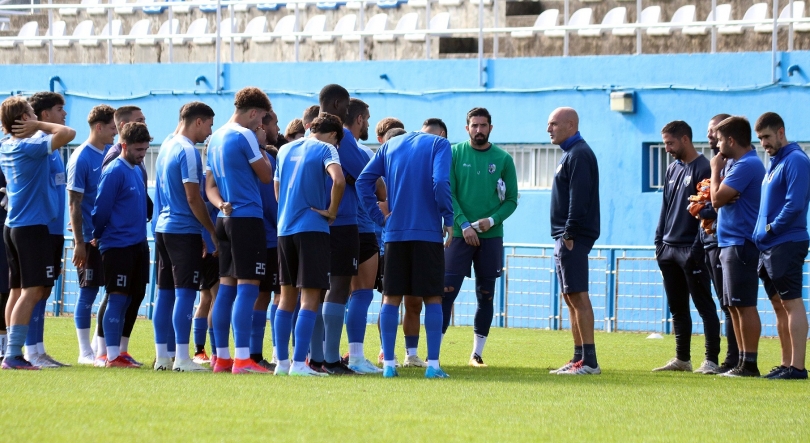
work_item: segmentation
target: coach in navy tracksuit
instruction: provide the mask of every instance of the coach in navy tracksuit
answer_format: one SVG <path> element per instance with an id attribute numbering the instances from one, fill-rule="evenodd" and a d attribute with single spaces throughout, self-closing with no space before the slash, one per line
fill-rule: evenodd
<path id="1" fill-rule="evenodd" d="M 566 364 L 551 373 L 573 375 L 601 374 L 601 370 L 597 361 L 594 340 L 594 323 L 593 310 L 588 294 L 588 255 L 600 232 L 599 179 L 597 160 L 593 152 L 578 131 L 578 116 L 575 110 L 570 108 L 557 108 L 549 117 L 547 130 L 553 144 L 559 145 L 564 153 L 557 167 L 552 187 L 551 200 L 551 234 L 555 241 L 555 267 L 563 297 L 569 309 L 575 346 L 574 357 Z"/>
<path id="2" fill-rule="evenodd" d="M 689 196 L 697 194 L 696 185 L 702 180 L 710 177 L 711 171 L 708 159 L 696 151 L 692 143 L 692 130 L 684 121 L 673 121 L 662 128 L 662 138 L 668 152 L 675 160 L 667 169 L 661 212 L 655 238 L 656 256 L 662 275 L 669 308 L 671 312 L 676 344 L 676 356 L 663 366 L 653 371 L 692 371 L 690 351 L 692 328 L 689 300 L 689 294 L 704 323 L 705 345 L 705 361 L 700 370 L 707 366 L 706 361 L 717 366 L 720 347 L 720 327 L 715 304 L 711 296 L 710 280 L 699 235 L 699 221 L 688 212 Z"/>

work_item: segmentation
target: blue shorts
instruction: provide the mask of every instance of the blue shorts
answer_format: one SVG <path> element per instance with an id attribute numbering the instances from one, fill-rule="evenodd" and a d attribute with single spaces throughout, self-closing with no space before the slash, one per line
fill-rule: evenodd
<path id="1" fill-rule="evenodd" d="M 759 277 L 762 281 L 767 294 L 771 298 L 777 295 L 783 300 L 800 299 L 802 295 L 803 266 L 804 260 L 808 253 L 809 240 L 802 241 L 782 243 L 760 252 L 758 268 Z"/>
<path id="2" fill-rule="evenodd" d="M 472 246 L 466 243 L 463 237 L 455 237 L 448 248 L 444 250 L 445 260 L 445 273 L 450 274 L 463 275 L 471 278 L 471 266 L 474 266 L 476 277 L 487 278 L 498 278 L 502 275 L 503 261 L 503 237 L 487 238 L 479 238 L 479 246 Z"/>
<path id="3" fill-rule="evenodd" d="M 570 250 L 564 245 L 562 237 L 558 237 L 555 242 L 554 257 L 556 273 L 559 281 L 561 293 L 566 294 L 588 292 L 589 288 L 589 263 L 588 256 L 593 246 L 594 240 L 583 238 L 574 239 L 574 247 Z"/>

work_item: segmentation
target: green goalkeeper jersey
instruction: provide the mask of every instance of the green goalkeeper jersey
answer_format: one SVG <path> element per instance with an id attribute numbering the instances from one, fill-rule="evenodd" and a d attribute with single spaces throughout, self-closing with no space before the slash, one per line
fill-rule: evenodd
<path id="1" fill-rule="evenodd" d="M 479 238 L 488 238 L 503 237 L 503 222 L 516 210 L 518 194 L 516 172 L 514 162 L 510 154 L 492 143 L 488 149 L 481 151 L 474 149 L 468 141 L 452 146 L 452 165 L 450 179 L 454 216 L 454 237 L 463 237 L 461 225 L 492 217 L 494 226 L 486 232 L 478 233 Z M 499 196 L 498 187 L 499 178 L 505 185 L 503 202 Z"/>

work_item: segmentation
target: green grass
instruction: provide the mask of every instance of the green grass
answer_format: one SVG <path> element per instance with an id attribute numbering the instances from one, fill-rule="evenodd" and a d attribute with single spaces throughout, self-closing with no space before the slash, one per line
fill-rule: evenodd
<path id="1" fill-rule="evenodd" d="M 0 372 L 0 425 L 7 441 L 252 441 L 420 441 L 685 441 L 689 440 L 770 441 L 808 441 L 810 437 L 810 385 L 806 382 L 735 379 L 680 373 L 650 373 L 650 369 L 667 361 L 674 353 L 674 339 L 646 340 L 644 334 L 597 334 L 597 350 L 604 373 L 600 376 L 572 377 L 549 375 L 547 370 L 569 360 L 572 346 L 570 332 L 493 328 L 486 352 L 487 369 L 473 369 L 466 366 L 471 346 L 471 328 L 449 329 L 442 355 L 443 368 L 452 376 L 447 380 L 424 380 L 424 370 L 401 369 L 399 379 L 386 380 L 376 376 L 310 379 L 253 375 L 156 373 L 151 370 L 110 370 L 76 366 L 57 370 Z M 54 358 L 73 363 L 78 352 L 71 318 L 48 318 L 45 344 Z M 131 354 L 145 362 L 153 359 L 151 322 L 139 321 L 131 345 Z M 765 371 L 778 362 L 778 341 L 764 338 L 760 344 L 760 369 Z M 703 337 L 693 338 L 693 364 L 701 363 Z M 376 355 L 378 343 L 374 329 L 370 326 L 367 355 Z M 424 338 L 419 353 L 424 356 Z"/>

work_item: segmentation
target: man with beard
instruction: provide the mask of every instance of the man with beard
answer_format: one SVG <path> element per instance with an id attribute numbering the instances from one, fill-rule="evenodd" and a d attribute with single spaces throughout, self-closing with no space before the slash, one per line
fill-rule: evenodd
<path id="1" fill-rule="evenodd" d="M 699 221 L 688 212 L 689 196 L 697 194 L 696 183 L 710 177 L 711 171 L 708 159 L 696 151 L 692 143 L 692 131 L 690 126 L 682 121 L 673 121 L 665 126 L 661 132 L 666 151 L 676 160 L 668 166 L 664 185 L 663 202 L 655 237 L 656 257 L 661 271 L 668 304 L 672 317 L 676 346 L 676 356 L 664 365 L 652 371 L 692 371 L 690 351 L 692 328 L 692 322 L 689 304 L 690 295 L 703 321 L 706 347 L 705 360 L 716 366 L 720 349 L 719 322 L 711 293 L 709 277 L 699 233 Z M 704 361 L 700 368 L 713 366 Z"/>
<path id="2" fill-rule="evenodd" d="M 485 367 L 482 356 L 494 314 L 494 295 L 496 279 L 501 276 L 503 251 L 503 223 L 517 208 L 517 180 L 514 162 L 510 154 L 488 141 L 492 128 L 491 117 L 486 108 L 474 108 L 467 113 L 467 131 L 471 139 L 452 147 L 453 161 L 450 176 L 450 182 L 454 213 L 454 235 L 457 239 L 445 251 L 445 284 L 443 302 L 443 335 L 449 327 L 453 304 L 460 290 L 465 277 L 471 277 L 470 268 L 473 264 L 475 269 L 477 308 L 474 319 L 474 342 L 469 364 L 474 367 Z"/>

